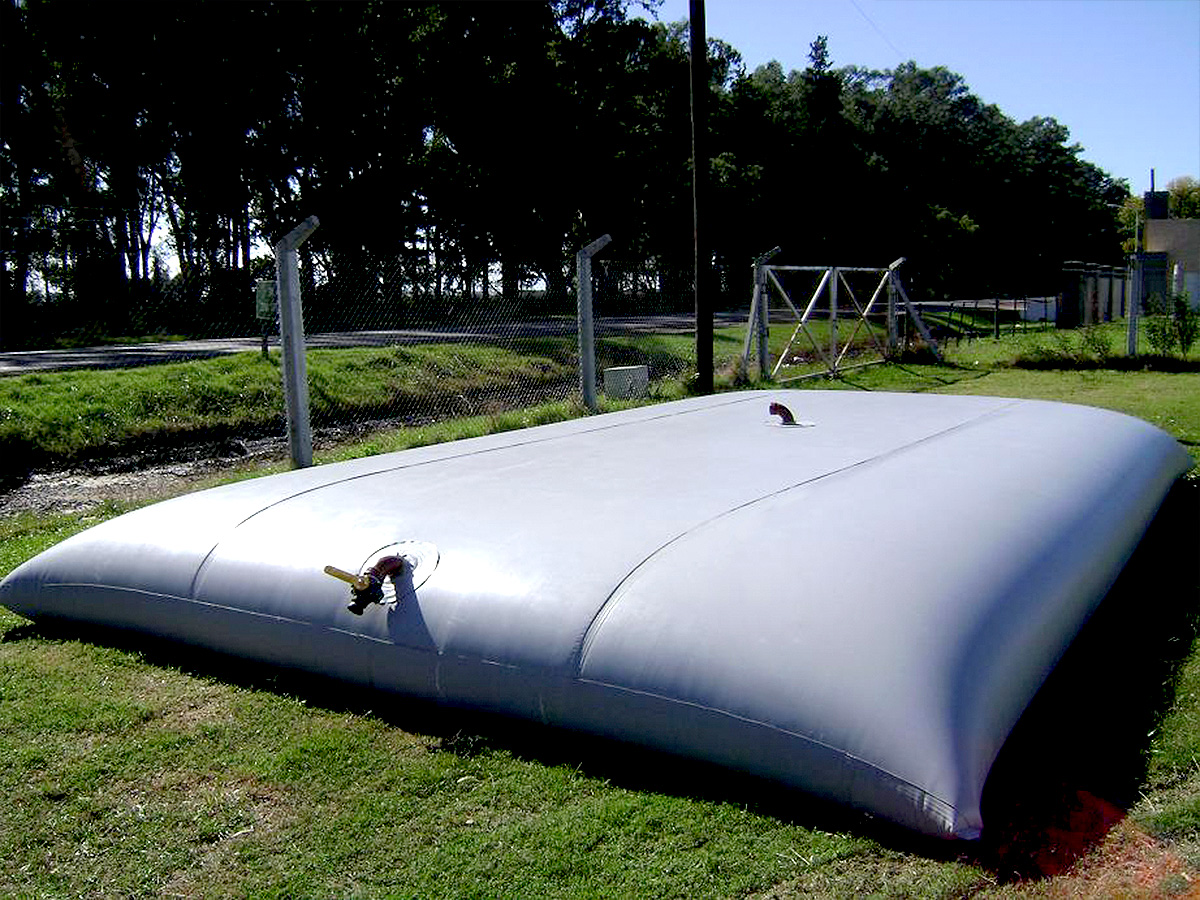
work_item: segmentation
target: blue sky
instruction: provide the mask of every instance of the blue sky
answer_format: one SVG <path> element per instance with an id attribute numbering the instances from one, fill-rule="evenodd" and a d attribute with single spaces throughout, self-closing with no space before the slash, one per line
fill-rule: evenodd
<path id="1" fill-rule="evenodd" d="M 748 72 L 774 58 L 788 71 L 805 67 L 810 43 L 819 34 L 827 35 L 833 64 L 888 69 L 910 59 L 923 67 L 943 66 L 963 76 L 972 92 L 1019 122 L 1034 116 L 1053 117 L 1066 126 L 1089 160 L 1114 177 L 1126 179 L 1137 195 L 1150 188 L 1150 168 L 1155 168 L 1158 189 L 1180 174 L 1200 177 L 1200 0 L 705 0 L 707 35 L 726 40 L 742 54 Z M 689 0 L 665 0 L 657 13 L 662 22 L 687 19 Z"/>

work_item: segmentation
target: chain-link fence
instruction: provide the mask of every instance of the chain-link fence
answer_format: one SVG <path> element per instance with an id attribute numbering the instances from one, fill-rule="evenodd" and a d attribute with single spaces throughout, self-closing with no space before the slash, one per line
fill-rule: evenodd
<path id="1" fill-rule="evenodd" d="M 291 438 L 287 349 L 282 336 L 277 259 L 265 256 L 248 267 L 188 266 L 173 274 L 156 268 L 149 279 L 108 280 L 111 293 L 84 279 L 77 264 L 69 280 L 32 281 L 18 304 L 8 292 L 2 322 L 8 345 L 0 356 L 0 375 L 30 374 L 41 392 L 87 393 L 87 408 L 42 409 L 36 422 L 4 398 L 25 391 L 25 379 L 13 379 L 0 402 L 0 419 L 8 422 L 8 446 L 29 462 L 139 454 L 155 445 L 175 452 L 189 442 L 257 443 L 273 435 Z M 556 251 L 550 264 L 512 266 L 503 261 L 440 261 L 426 247 L 390 255 L 328 251 L 315 241 L 292 250 L 302 315 L 305 409 L 318 444 L 379 429 L 498 414 L 552 402 L 583 400 L 576 259 Z M 644 365 L 649 395 L 666 379 L 683 377 L 695 368 L 692 265 L 600 257 L 591 277 L 596 393 L 603 397 L 606 369 Z M 133 379 L 117 376 L 128 390 L 105 395 L 107 379 L 82 376 L 83 369 L 143 367 L 164 364 Z M 716 306 L 746 305 L 748 286 L 734 284 Z M 46 451 L 39 436 L 49 431 L 71 435 Z M 729 323 L 744 323 L 744 314 L 730 316 Z"/>
<path id="2" fill-rule="evenodd" d="M 65 283 L 33 279 L 26 292 L 10 291 L 5 297 L 2 323 L 4 351 L 48 350 L 120 342 L 142 341 L 151 338 L 180 340 L 254 336 L 259 330 L 252 303 L 247 301 L 255 279 L 274 275 L 273 261 L 262 258 L 249 269 L 190 267 L 174 274 L 161 270 L 144 279 L 131 279 L 123 272 L 116 278 L 111 271 L 100 272 L 93 280 L 82 280 L 87 271 Z"/>
<path id="3" fill-rule="evenodd" d="M 597 259 L 593 265 L 593 309 L 596 333 L 595 357 L 600 391 L 604 386 L 603 377 L 606 369 L 645 365 L 649 381 L 684 378 L 695 369 L 695 296 L 692 269 L 618 260 Z M 726 295 L 727 305 L 739 299 L 734 295 Z"/>
<path id="4" fill-rule="evenodd" d="M 407 258 L 377 258 L 365 254 L 331 259 L 316 253 L 301 257 L 300 276 L 312 422 L 317 429 L 346 424 L 362 426 L 433 421 L 440 418 L 487 414 L 581 396 L 579 299 L 572 258 L 549 270 L 510 270 L 497 261 L 444 269 L 412 266 Z M 603 391 L 605 369 L 645 365 L 649 391 L 657 380 L 681 377 L 694 367 L 694 297 L 691 269 L 657 262 L 596 259 L 591 272 L 591 307 L 597 391 Z M 362 391 L 330 384 L 338 378 L 362 381 Z"/>
<path id="5" fill-rule="evenodd" d="M 309 384 L 312 419 L 316 427 L 352 424 L 359 426 L 427 422 L 447 417 L 486 414 L 571 397 L 578 387 L 578 362 L 573 287 L 563 278 L 513 276 L 497 264 L 483 263 L 453 271 L 427 273 L 413 270 L 403 258 L 382 259 L 366 255 L 329 260 L 313 253 L 301 263 L 301 293 L 309 366 Z"/>
<path id="6" fill-rule="evenodd" d="M 230 444 L 288 435 L 285 366 L 277 309 L 261 306 L 259 285 L 277 286 L 276 260 L 268 256 L 240 269 L 196 265 L 128 283 L 108 299 L 81 276 L 27 293 L 23 319 L 13 320 L 12 292 L 5 295 L 4 329 L 42 327 L 42 349 L 0 353 L 0 375 L 60 368 L 126 367 L 181 362 L 147 378 L 123 378 L 125 394 L 110 393 L 107 379 L 72 381 L 70 374 L 7 381 L 0 402 L 0 454 L 9 465 L 14 458 L 67 460 L 221 442 Z M 381 257 L 363 252 L 334 254 L 305 246 L 298 255 L 297 279 L 303 312 L 306 407 L 318 443 L 380 429 L 503 413 L 553 401 L 585 402 L 575 256 L 518 268 L 498 261 L 445 264 L 424 250 Z M 1111 279 L 1048 298 L 1010 298 L 934 303 L 915 295 L 910 304 L 896 302 L 897 347 L 918 339 L 917 320 L 943 348 L 980 337 L 1038 329 L 1052 332 L 1023 352 L 1023 365 L 1119 364 L 1185 358 L 1200 329 L 1200 314 L 1184 301 L 1145 306 L 1134 356 L 1125 351 L 1125 321 L 1133 292 Z M 678 394 L 678 383 L 696 374 L 692 265 L 623 259 L 608 246 L 591 261 L 592 386 L 603 399 L 609 374 L 640 375 L 613 381 L 614 393 Z M 829 294 L 816 289 L 826 270 L 772 267 L 783 289 L 770 292 L 768 369 L 778 382 L 814 374 L 847 368 L 882 358 L 889 342 L 883 270 L 839 270 L 836 324 Z M 717 271 L 714 362 L 718 372 L 756 374 L 759 331 L 746 310 L 756 292 L 754 266 Z M 1060 329 L 1067 299 L 1077 304 L 1078 333 Z M 802 331 L 795 324 L 810 303 L 813 309 Z M 25 402 L 36 394 L 49 398 L 35 410 Z M 782 358 L 790 371 L 772 373 Z"/>

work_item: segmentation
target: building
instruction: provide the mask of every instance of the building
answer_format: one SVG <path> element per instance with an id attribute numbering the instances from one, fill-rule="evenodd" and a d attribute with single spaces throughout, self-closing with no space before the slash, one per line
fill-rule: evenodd
<path id="1" fill-rule="evenodd" d="M 1178 219 L 1166 218 L 1165 203 L 1161 205 L 1161 217 L 1151 217 L 1151 213 L 1159 210 L 1151 201 L 1151 194 L 1146 194 L 1147 217 L 1144 233 L 1144 252 L 1142 256 L 1142 297 L 1146 298 L 1156 293 L 1164 297 L 1169 292 L 1187 291 L 1192 305 L 1200 308 L 1200 219 Z"/>

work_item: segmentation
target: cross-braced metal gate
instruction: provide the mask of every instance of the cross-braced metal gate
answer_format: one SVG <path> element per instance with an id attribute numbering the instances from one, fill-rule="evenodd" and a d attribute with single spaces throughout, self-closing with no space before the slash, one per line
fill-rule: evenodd
<path id="1" fill-rule="evenodd" d="M 756 336 L 760 376 L 766 379 L 769 362 L 768 337 L 771 295 L 777 295 L 795 318 L 796 326 L 770 372 L 770 377 L 781 382 L 827 374 L 832 376 L 849 369 L 881 363 L 894 356 L 900 344 L 898 305 L 902 301 L 905 313 L 937 358 L 941 359 L 938 345 L 906 294 L 897 271 L 903 258 L 884 268 L 863 267 L 775 266 L 765 264 L 767 256 L 756 260 L 754 290 L 742 358 L 743 371 L 747 370 Z M 814 274 L 817 282 L 802 311 L 791 296 L 801 284 L 811 285 Z M 800 362 L 809 363 L 814 353 L 825 369 L 814 373 L 808 364 L 802 374 L 788 374 Z M 847 338 L 839 332 L 839 321 L 854 323 Z M 872 284 L 874 288 L 865 304 L 860 302 L 859 295 L 865 296 Z M 878 356 L 864 361 L 861 356 L 874 350 Z M 855 362 L 846 365 L 847 356 L 853 352 Z M 879 311 L 880 299 L 885 297 L 884 309 Z M 885 333 L 882 342 L 877 331 Z M 858 340 L 861 332 L 866 341 Z"/>

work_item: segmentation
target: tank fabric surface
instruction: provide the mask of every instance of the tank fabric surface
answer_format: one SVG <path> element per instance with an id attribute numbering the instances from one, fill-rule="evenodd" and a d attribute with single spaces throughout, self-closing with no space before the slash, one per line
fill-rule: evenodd
<path id="1" fill-rule="evenodd" d="M 0 603 L 23 616 L 64 618 L 126 628 L 392 691 L 622 739 L 765 776 L 935 836 L 978 837 L 982 787 L 1000 747 L 1053 666 L 1116 579 L 1189 457 L 1171 437 L 1139 419 L 1088 407 L 1004 398 L 777 390 L 707 396 L 281 474 L 210 489 L 131 512 L 78 534 L 22 565 L 0 583 Z M 405 562 L 379 602 L 351 612 L 348 584 L 397 556 Z M 795 426 L 769 413 L 774 402 L 795 413 Z"/>

